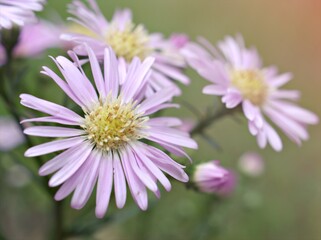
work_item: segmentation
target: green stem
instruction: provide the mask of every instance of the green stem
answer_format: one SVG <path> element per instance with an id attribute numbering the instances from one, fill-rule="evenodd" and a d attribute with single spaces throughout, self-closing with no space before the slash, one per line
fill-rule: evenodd
<path id="1" fill-rule="evenodd" d="M 63 232 L 64 234 L 63 225 L 63 203 L 54 200 L 53 210 L 54 214 L 54 223 L 52 231 L 53 240 L 63 240 Z"/>
<path id="2" fill-rule="evenodd" d="M 218 111 L 213 114 L 207 116 L 202 119 L 197 124 L 190 132 L 191 136 L 202 134 L 206 129 L 206 128 L 210 126 L 215 122 L 220 119 L 224 117 L 235 113 L 239 111 L 241 109 L 237 107 L 232 109 L 228 109 L 223 107 Z"/>

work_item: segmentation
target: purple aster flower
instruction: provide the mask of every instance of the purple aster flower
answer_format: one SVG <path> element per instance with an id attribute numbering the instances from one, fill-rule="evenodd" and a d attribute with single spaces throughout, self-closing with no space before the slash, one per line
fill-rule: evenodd
<path id="1" fill-rule="evenodd" d="M 157 90 L 171 86 L 175 86 L 176 90 L 176 95 L 180 93 L 180 89 L 172 82 L 172 78 L 184 84 L 188 84 L 190 79 L 182 73 L 182 68 L 186 67 L 185 60 L 177 47 L 177 41 L 165 40 L 160 33 L 149 34 L 142 24 L 135 25 L 132 20 L 132 14 L 129 9 L 119 10 L 114 13 L 111 21 L 107 21 L 94 0 L 89 0 L 90 9 L 80 1 L 76 0 L 69 6 L 69 12 L 75 16 L 75 18 L 69 18 L 75 22 L 75 26 L 70 29 L 70 33 L 61 35 L 62 39 L 76 43 L 74 50 L 78 55 L 86 55 L 87 53 L 82 43 L 86 43 L 92 48 L 99 59 L 103 58 L 105 46 L 108 46 L 112 48 L 119 59 L 119 68 L 128 68 L 128 65 L 134 57 L 139 57 L 142 61 L 147 57 L 151 56 L 155 58 L 155 62 L 152 67 L 153 70 L 151 75 L 150 82 L 147 93 L 151 91 Z"/>
<path id="2" fill-rule="evenodd" d="M 21 130 L 19 126 L 14 120 L 9 117 L 0 117 L 0 151 L 9 151 L 13 149 L 23 143 L 25 139 Z"/>
<path id="3" fill-rule="evenodd" d="M 21 26 L 22 26 L 26 24 L 27 23 L 31 23 L 36 21 L 37 20 L 35 15 L 33 11 L 40 11 L 43 9 L 43 5 L 45 2 L 45 0 L 0 0 L 0 31 L 2 28 L 11 29 L 15 24 Z"/>
<path id="4" fill-rule="evenodd" d="M 214 193 L 219 195 L 224 196 L 228 195 L 233 192 L 236 184 L 236 179 L 234 173 L 220 166 L 219 161 L 214 160 L 209 162 L 197 165 L 195 171 L 193 175 L 193 181 L 197 187 L 201 192 Z"/>
<path id="5" fill-rule="evenodd" d="M 263 68 L 261 59 L 255 48 L 246 49 L 242 36 L 237 36 L 236 38 L 228 37 L 223 41 L 218 43 L 217 49 L 204 39 L 199 39 L 199 43 L 188 43 L 183 51 L 190 65 L 203 77 L 213 83 L 203 89 L 203 93 L 208 94 L 222 96 L 222 102 L 229 108 L 234 108 L 240 104 L 248 121 L 249 129 L 252 135 L 256 136 L 259 146 L 263 149 L 268 143 L 277 151 L 282 150 L 282 143 L 278 134 L 266 119 L 265 115 L 288 136 L 293 141 L 298 144 L 303 140 L 308 140 L 308 134 L 306 129 L 308 124 L 316 124 L 319 118 L 313 113 L 296 105 L 290 101 L 299 99 L 299 92 L 294 90 L 284 90 L 278 89 L 292 79 L 292 74 L 288 73 L 279 75 L 275 66 Z"/>
<path id="6" fill-rule="evenodd" d="M 148 208 L 147 187 L 157 196 L 161 196 L 156 181 L 161 183 L 168 192 L 172 187 L 164 172 L 183 182 L 188 181 L 188 176 L 183 170 L 183 166 L 177 163 L 161 150 L 148 143 L 153 142 L 158 144 L 170 152 L 179 156 L 187 156 L 182 147 L 197 148 L 196 142 L 190 138 L 187 133 L 174 128 L 182 123 L 179 119 L 170 117 L 153 117 L 149 116 L 161 109 L 177 106 L 168 102 L 173 96 L 176 91 L 171 88 L 167 88 L 145 97 L 146 84 L 149 80 L 151 67 L 155 59 L 148 57 L 142 63 L 138 57 L 134 57 L 127 69 L 118 70 L 119 63 L 113 51 L 106 48 L 104 52 L 104 72 L 102 73 L 97 59 L 93 51 L 87 46 L 86 48 L 95 85 L 93 86 L 79 65 L 79 61 L 75 54 L 76 63 L 71 62 L 67 58 L 60 56 L 54 60 L 64 78 L 64 80 L 47 67 L 43 68 L 43 73 L 53 79 L 57 84 L 83 111 L 82 116 L 69 109 L 51 102 L 25 94 L 20 95 L 22 105 L 49 115 L 44 117 L 29 119 L 23 122 L 44 122 L 62 124 L 70 127 L 46 126 L 36 126 L 27 128 L 24 134 L 46 137 L 54 137 L 59 139 L 33 147 L 26 151 L 25 156 L 32 157 L 59 151 L 63 151 L 39 169 L 40 176 L 55 173 L 51 178 L 49 184 L 51 188 L 63 184 L 55 196 L 55 200 L 61 200 L 74 191 L 71 203 L 72 207 L 79 209 L 83 207 L 92 193 L 94 186 L 97 181 L 96 213 L 97 217 L 103 217 L 107 210 L 113 187 L 117 206 L 122 209 L 126 200 L 126 181 L 133 198 L 142 211 Z M 125 80 L 120 84 L 121 75 Z"/>

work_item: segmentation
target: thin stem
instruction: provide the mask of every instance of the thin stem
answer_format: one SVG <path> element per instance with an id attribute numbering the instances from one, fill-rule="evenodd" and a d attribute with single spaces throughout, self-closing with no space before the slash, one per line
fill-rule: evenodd
<path id="1" fill-rule="evenodd" d="M 202 134 L 205 130 L 208 127 L 218 120 L 228 115 L 233 114 L 239 111 L 240 108 L 237 107 L 232 109 L 222 108 L 218 111 L 213 114 L 207 116 L 202 119 L 197 124 L 190 132 L 191 136 Z"/>
<path id="2" fill-rule="evenodd" d="M 22 132 L 24 131 L 24 128 L 22 124 L 20 124 L 20 116 L 19 112 L 18 112 L 14 102 L 13 102 L 11 97 L 6 93 L 6 88 L 5 83 L 6 79 L 10 84 L 10 76 L 12 76 L 11 59 L 12 58 L 8 58 L 8 61 L 6 65 L 5 64 L 6 69 L 5 73 L 2 75 L 4 75 L 4 79 L 0 82 L 0 93 L 4 101 L 6 107 L 8 111 L 15 120 Z M 33 146 L 33 144 L 29 136 L 25 136 L 25 137 L 28 149 L 29 148 Z M 39 168 L 42 162 L 41 157 L 35 157 L 37 166 Z M 11 94 L 13 95 L 12 91 Z"/>
<path id="3" fill-rule="evenodd" d="M 62 202 L 56 201 L 54 201 L 53 204 L 54 204 L 53 208 L 54 214 L 54 223 L 52 231 L 53 240 L 63 240 L 63 231 L 64 233 L 63 226 L 63 206 Z"/>

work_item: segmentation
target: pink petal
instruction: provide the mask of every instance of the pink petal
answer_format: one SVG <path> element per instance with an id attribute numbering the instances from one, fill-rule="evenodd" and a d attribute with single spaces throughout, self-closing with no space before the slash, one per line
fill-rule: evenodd
<path id="1" fill-rule="evenodd" d="M 52 176 L 49 182 L 49 186 L 54 187 L 59 185 L 66 181 L 69 178 L 77 171 L 86 160 L 91 152 L 92 151 L 92 147 L 91 145 L 87 143 L 82 143 L 81 148 L 77 154 L 78 154 L 75 158 L 71 159 L 70 162 L 63 167 L 57 172 Z"/>
<path id="2" fill-rule="evenodd" d="M 136 175 L 130 165 L 130 161 L 133 159 L 129 159 L 127 154 L 125 150 L 121 153 L 121 157 L 124 168 L 124 170 L 128 184 L 130 190 L 133 197 L 133 198 L 137 204 L 142 210 L 146 210 L 148 206 L 148 202 L 147 193 L 146 189 L 144 185 Z"/>
<path id="3" fill-rule="evenodd" d="M 55 82 L 74 102 L 80 106 L 84 106 L 83 105 L 81 102 L 73 92 L 68 84 L 64 81 L 55 73 L 50 69 L 49 68 L 44 66 L 44 68 L 43 66 L 44 71 L 42 71 L 42 73 L 52 78 Z"/>
<path id="4" fill-rule="evenodd" d="M 79 144 L 83 142 L 85 138 L 81 137 L 73 137 L 75 138 L 71 138 L 65 139 L 52 141 L 47 143 L 41 144 L 28 149 L 25 153 L 25 156 L 28 157 L 33 157 L 43 155 L 54 152 L 70 148 Z"/>
<path id="5" fill-rule="evenodd" d="M 64 151 L 49 161 L 46 162 L 39 170 L 39 175 L 43 176 L 48 175 L 56 171 L 69 163 L 71 160 L 79 157 L 79 153 L 83 147 L 83 144 L 81 143 L 77 145 L 72 147 L 67 150 Z"/>
<path id="6" fill-rule="evenodd" d="M 118 62 L 114 52 L 110 48 L 106 48 L 104 51 L 104 75 L 106 92 L 107 94 L 111 93 L 114 98 L 116 98 L 118 94 L 119 87 L 119 83 Z"/>
<path id="7" fill-rule="evenodd" d="M 105 214 L 107 211 L 110 199 L 111 191 L 112 191 L 113 177 L 113 160 L 111 154 L 107 155 L 109 156 L 104 156 L 101 160 L 101 165 L 100 165 L 98 181 L 97 189 L 96 208 L 95 213 L 98 218 L 102 218 Z"/>
<path id="8" fill-rule="evenodd" d="M 93 75 L 96 86 L 98 91 L 101 96 L 101 97 L 105 98 L 107 94 L 106 93 L 104 80 L 102 74 L 101 69 L 98 62 L 97 58 L 94 53 L 92 49 L 86 44 L 85 46 L 88 54 L 89 60 L 91 67 L 91 71 Z"/>
<path id="9" fill-rule="evenodd" d="M 147 74 L 149 73 L 150 69 L 154 62 L 154 58 L 148 57 L 142 63 L 139 67 L 135 69 L 135 70 L 132 74 L 128 74 L 123 86 L 122 91 L 121 93 L 124 98 L 124 101 L 127 102 L 131 100 L 136 95 L 137 95 L 138 90 L 140 90 L 146 79 Z"/>
<path id="10" fill-rule="evenodd" d="M 28 135 L 46 137 L 73 137 L 85 134 L 84 130 L 68 128 L 61 127 L 41 126 L 33 126 L 35 127 L 30 127 L 24 130 L 24 133 Z"/>
<path id="11" fill-rule="evenodd" d="M 78 98 L 89 110 L 94 102 L 95 104 L 98 100 L 98 98 L 96 92 L 94 88 L 86 76 L 82 74 L 82 73 L 71 61 L 66 58 L 62 56 L 60 56 L 56 58 L 57 64 L 61 67 L 60 69 L 64 76 L 68 84 Z"/>
<path id="12" fill-rule="evenodd" d="M 28 94 L 21 94 L 20 96 L 21 100 L 21 104 L 32 109 L 52 115 L 55 117 L 67 120 L 71 122 L 74 122 L 76 126 L 77 125 L 82 122 L 82 118 L 77 114 L 69 109 L 54 103 L 38 98 Z"/>
<path id="13" fill-rule="evenodd" d="M 209 85 L 205 87 L 204 87 L 202 92 L 205 94 L 216 95 L 221 96 L 225 94 L 227 90 L 225 86 L 215 85 Z"/>
<path id="14" fill-rule="evenodd" d="M 190 148 L 195 149 L 199 148 L 198 147 L 197 143 L 194 140 L 187 136 L 181 136 L 174 133 L 167 132 L 163 132 L 158 130 L 154 128 L 150 128 L 152 129 L 148 129 L 148 131 L 149 135 L 146 138 L 152 141 L 158 142 L 162 142 L 169 143 L 176 145 Z"/>
<path id="15" fill-rule="evenodd" d="M 167 178 L 152 161 L 145 155 L 144 150 L 145 146 L 142 146 L 141 143 L 137 142 L 137 145 L 133 147 L 134 150 L 138 159 L 139 159 L 140 163 L 144 165 L 150 172 L 152 174 L 157 178 L 167 191 L 169 191 L 171 190 L 171 186 L 170 182 Z"/>
<path id="16" fill-rule="evenodd" d="M 22 120 L 20 123 L 36 122 L 42 122 L 53 123 L 57 123 L 67 125 L 74 125 L 72 126 L 79 125 L 77 126 L 81 125 L 82 120 L 81 120 L 78 122 L 68 120 L 59 118 L 59 117 L 48 116 L 46 117 L 42 117 L 27 119 Z"/>
<path id="17" fill-rule="evenodd" d="M 85 205 L 89 198 L 92 192 L 96 182 L 98 174 L 100 163 L 102 156 L 98 151 L 93 151 L 89 156 L 87 160 L 89 166 L 88 167 L 86 172 L 83 176 L 80 182 L 77 186 L 73 195 L 71 203 L 71 206 L 76 209 L 80 209 Z"/>
<path id="18" fill-rule="evenodd" d="M 157 126 L 165 126 L 170 127 L 179 126 L 183 123 L 182 122 L 179 118 L 171 117 L 155 117 L 157 118 L 152 118 L 148 120 L 148 125 Z"/>
<path id="19" fill-rule="evenodd" d="M 243 109 L 244 113 L 248 120 L 253 121 L 255 118 L 258 112 L 258 108 L 252 104 L 249 100 L 244 100 L 242 104 Z"/>
<path id="20" fill-rule="evenodd" d="M 154 192 L 158 190 L 158 188 L 154 181 L 149 176 L 149 175 L 142 171 L 139 167 L 137 163 L 136 155 L 132 152 L 134 151 L 128 147 L 127 149 L 126 147 L 127 153 L 127 155 L 130 160 L 129 162 L 131 167 L 131 168 L 135 174 L 147 188 Z"/>
<path id="21" fill-rule="evenodd" d="M 277 151 L 281 151 L 282 149 L 282 142 L 279 136 L 275 130 L 267 123 L 265 123 L 266 132 L 267 134 L 267 138 L 269 142 L 273 149 Z"/>
<path id="22" fill-rule="evenodd" d="M 158 92 L 146 99 L 142 102 L 139 108 L 139 111 L 143 112 L 147 112 L 148 110 L 161 104 L 165 102 L 170 100 L 174 95 L 174 89 L 172 88 L 166 88 L 168 89 L 164 89 Z"/>
<path id="23" fill-rule="evenodd" d="M 114 175 L 114 190 L 115 194 L 116 204 L 118 208 L 123 208 L 124 204 L 125 206 L 127 191 L 126 186 L 126 182 L 123 169 L 121 162 L 117 153 L 115 153 L 113 157 Z"/>

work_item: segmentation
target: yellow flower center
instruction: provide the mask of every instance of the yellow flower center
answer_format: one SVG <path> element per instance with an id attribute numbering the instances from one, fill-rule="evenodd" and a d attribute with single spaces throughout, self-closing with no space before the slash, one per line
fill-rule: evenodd
<path id="1" fill-rule="evenodd" d="M 145 117 L 138 113 L 135 104 L 131 102 L 126 104 L 122 102 L 121 98 L 119 96 L 116 100 L 112 100 L 109 96 L 106 101 L 102 102 L 102 100 L 90 113 L 86 113 L 84 126 L 83 124 L 82 127 L 88 134 L 88 139 L 99 149 L 106 151 L 118 149 L 130 141 L 139 139 L 143 137 L 139 130 L 146 128 L 145 122 L 150 118 Z"/>
<path id="2" fill-rule="evenodd" d="M 139 57 L 142 60 L 149 54 L 151 50 L 148 46 L 149 39 L 148 34 L 144 27 L 141 25 L 136 26 L 132 23 L 128 23 L 124 29 L 120 30 L 117 25 L 113 24 L 109 27 L 108 31 L 105 36 L 105 39 L 108 45 L 114 50 L 115 54 L 119 57 L 123 57 L 126 61 L 130 62 L 135 56 Z"/>
<path id="3" fill-rule="evenodd" d="M 268 85 L 265 83 L 264 78 L 261 72 L 260 71 L 252 70 L 233 70 L 231 73 L 231 81 L 232 85 L 238 89 L 241 93 L 244 99 L 250 100 L 252 104 L 260 106 L 264 103 L 267 97 L 268 91 Z"/>

